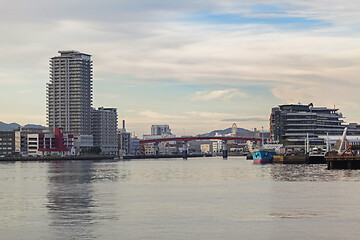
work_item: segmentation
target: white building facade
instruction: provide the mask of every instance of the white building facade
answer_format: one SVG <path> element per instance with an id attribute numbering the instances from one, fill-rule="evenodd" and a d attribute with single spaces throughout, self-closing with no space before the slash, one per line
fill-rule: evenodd
<path id="1" fill-rule="evenodd" d="M 93 141 L 93 136 L 91 135 L 81 135 L 77 136 L 74 136 L 74 146 L 75 154 L 78 155 L 83 153 L 81 152 L 86 152 L 94 146 Z"/>
<path id="2" fill-rule="evenodd" d="M 151 135 L 158 135 L 167 134 L 165 133 L 171 134 L 171 128 L 170 130 L 169 125 L 152 125 L 151 130 Z"/>

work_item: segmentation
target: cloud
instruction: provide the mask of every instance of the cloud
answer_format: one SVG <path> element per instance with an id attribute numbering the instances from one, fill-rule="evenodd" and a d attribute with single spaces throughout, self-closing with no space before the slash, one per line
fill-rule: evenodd
<path id="1" fill-rule="evenodd" d="M 221 112 L 215 112 L 197 111 L 191 111 L 184 113 L 187 114 L 193 117 L 199 118 L 212 119 L 219 119 L 223 117 L 231 117 L 235 115 L 227 113 Z"/>
<path id="2" fill-rule="evenodd" d="M 49 81 L 49 58 L 56 55 L 58 50 L 73 49 L 92 54 L 94 63 L 94 99 L 99 107 L 106 102 L 119 109 L 130 108 L 149 108 L 158 105 L 159 95 L 150 96 L 138 91 L 138 87 L 123 87 L 131 85 L 140 86 L 159 85 L 175 98 L 171 101 L 161 101 L 161 112 L 150 110 L 133 112 L 132 119 L 140 129 L 151 121 L 168 121 L 180 130 L 184 124 L 193 130 L 208 128 L 222 128 L 224 120 L 249 119 L 268 111 L 271 107 L 284 102 L 313 102 L 319 105 L 336 105 L 342 108 L 350 121 L 360 120 L 360 114 L 353 110 L 360 101 L 360 97 L 356 90 L 360 88 L 359 73 L 360 36 L 359 29 L 360 2 L 351 0 L 337 1 L 269 0 L 237 0 L 217 1 L 213 0 L 155 1 L 140 0 L 74 1 L 66 0 L 59 2 L 37 0 L 31 1 L 1 1 L 0 6 L 0 94 L 3 100 L 2 117 L 7 113 L 27 111 L 28 96 L 14 96 L 14 92 L 28 90 L 38 95 L 40 88 L 45 95 L 45 83 Z M 196 92 L 192 99 L 185 99 L 175 90 L 165 89 L 170 84 L 186 85 L 193 88 L 187 92 Z M 32 98 L 31 104 L 34 109 L 45 109 L 45 97 Z M 240 99 L 239 104 L 224 106 L 216 105 L 216 101 L 224 101 Z M 191 19 L 201 12 L 208 17 L 221 16 L 216 19 Z M 16 102 L 20 104 L 10 106 L 4 102 Z M 249 126 L 258 124 L 239 121 Z M 244 113 L 244 118 L 240 117 L 236 112 Z M 217 24 L 225 19 L 227 24 Z M 175 115 L 173 109 L 181 109 Z M 231 15 L 227 19 L 220 18 L 226 15 Z M 287 23 L 288 18 L 297 18 Z M 207 101 L 214 103 L 210 107 Z M 309 22 L 308 27 L 301 27 Z M 9 121 L 17 121 L 15 114 L 14 119 Z"/>
<path id="3" fill-rule="evenodd" d="M 249 95 L 248 94 L 239 90 L 239 89 L 232 88 L 230 89 L 217 90 L 209 91 L 200 91 L 196 92 L 194 97 L 192 98 L 194 101 L 198 100 L 202 101 L 217 100 L 228 100 L 232 98 L 237 96 L 242 97 L 246 97 Z"/>
<path id="4" fill-rule="evenodd" d="M 267 118 L 262 118 L 250 117 L 248 118 L 243 118 L 227 119 L 222 119 L 222 121 L 227 122 L 265 122 L 270 120 Z"/>
<path id="5" fill-rule="evenodd" d="M 187 117 L 180 115 L 175 115 L 165 114 L 157 112 L 156 112 L 149 110 L 144 110 L 146 111 L 139 112 L 139 115 L 144 117 L 148 120 L 159 120 L 163 121 L 174 120 L 184 119 Z"/>
<path id="6" fill-rule="evenodd" d="M 359 122 L 359 116 L 354 109 L 358 108 L 358 104 L 360 100 L 360 96 L 358 94 L 358 89 L 360 89 L 360 82 L 356 83 L 346 83 L 346 81 L 328 84 L 324 81 L 320 81 L 316 82 L 311 82 L 303 84 L 290 84 L 281 86 L 277 86 L 271 89 L 271 92 L 283 103 L 291 104 L 291 103 L 295 104 L 299 102 L 306 104 L 312 103 L 316 106 L 332 107 L 337 106 L 344 115 L 346 122 Z"/>

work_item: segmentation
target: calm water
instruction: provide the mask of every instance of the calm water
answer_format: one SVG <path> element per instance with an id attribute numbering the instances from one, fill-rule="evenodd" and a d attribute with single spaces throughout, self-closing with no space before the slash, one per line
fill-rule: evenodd
<path id="1" fill-rule="evenodd" d="M 65 161 L 0 163 L 0 239 L 201 239 L 358 239 L 358 228 L 360 221 L 360 170 L 345 170 L 327 171 L 325 165 L 253 165 L 251 161 L 238 158 L 230 158 L 225 161 L 220 158 L 198 158 L 185 161 L 180 159 L 156 160 L 141 160 L 121 162 Z"/>

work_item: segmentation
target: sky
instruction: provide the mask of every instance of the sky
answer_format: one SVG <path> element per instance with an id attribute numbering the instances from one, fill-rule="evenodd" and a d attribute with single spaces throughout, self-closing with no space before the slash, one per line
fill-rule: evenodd
<path id="1" fill-rule="evenodd" d="M 70 0 L 55 1 L 35 0 L 0 0 L 0 121 L 46 125 L 46 84 L 49 80 L 49 58 L 58 55 L 58 50 L 75 50 L 92 55 L 93 65 L 94 107 L 114 107 L 118 109 L 119 127 L 125 118 L 127 130 L 139 136 L 150 133 L 151 124 L 169 124 L 175 135 L 191 135 L 230 127 L 235 122 L 239 128 L 260 128 L 269 129 L 269 119 L 271 108 L 283 104 L 308 104 L 313 102 L 315 106 L 336 107 L 345 115 L 345 122 L 360 122 L 360 1 L 354 0 L 331 1 L 319 0 L 250 0 L 190 0 L 175 1 L 161 0 Z"/>

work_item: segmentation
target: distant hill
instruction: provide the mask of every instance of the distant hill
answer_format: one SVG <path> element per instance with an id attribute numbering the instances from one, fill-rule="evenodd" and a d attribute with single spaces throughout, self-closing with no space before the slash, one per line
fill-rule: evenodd
<path id="1" fill-rule="evenodd" d="M 15 123 L 10 123 L 8 124 L 0 121 L 0 131 L 12 131 L 17 129 L 21 126 L 19 124 Z"/>
<path id="2" fill-rule="evenodd" d="M 20 126 L 21 128 L 21 125 L 17 123 L 12 123 L 8 124 L 0 121 L 0 131 L 13 131 L 19 128 Z M 28 124 L 23 127 L 29 128 L 46 129 L 47 129 L 47 128 L 41 125 L 29 124 Z"/>
<path id="3" fill-rule="evenodd" d="M 40 125 L 30 124 L 26 124 L 26 125 L 22 127 L 26 128 L 30 128 L 43 129 L 47 129 L 47 127 Z"/>
<path id="4" fill-rule="evenodd" d="M 211 137 L 217 135 L 215 134 L 222 135 L 223 135 L 231 133 L 232 129 L 233 128 L 228 128 L 224 130 L 215 130 L 209 133 L 207 133 L 196 135 L 200 137 L 205 136 L 209 136 Z M 250 132 L 249 130 L 241 128 L 238 128 L 237 131 L 240 132 Z"/>

